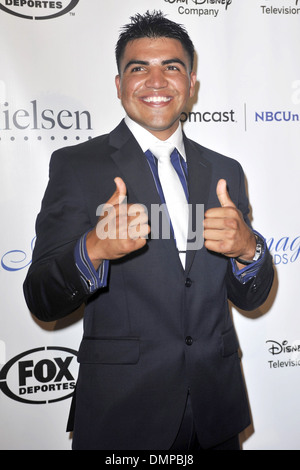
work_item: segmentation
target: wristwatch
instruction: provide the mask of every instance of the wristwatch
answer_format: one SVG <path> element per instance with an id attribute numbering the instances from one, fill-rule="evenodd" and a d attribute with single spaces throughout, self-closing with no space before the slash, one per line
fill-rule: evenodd
<path id="1" fill-rule="evenodd" d="M 263 252 L 264 242 L 264 241 L 259 235 L 255 234 L 256 240 L 256 249 L 255 254 L 252 260 L 245 260 L 239 257 L 235 258 L 236 261 L 240 263 L 245 265 L 249 265 L 256 261 L 258 261 L 261 257 Z"/>

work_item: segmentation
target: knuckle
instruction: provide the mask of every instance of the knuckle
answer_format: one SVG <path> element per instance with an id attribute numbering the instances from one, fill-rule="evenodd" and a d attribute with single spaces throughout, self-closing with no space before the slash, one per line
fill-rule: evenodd
<path id="1" fill-rule="evenodd" d="M 238 221 L 234 218 L 226 218 L 224 221 L 225 226 L 230 229 L 235 230 L 239 229 L 238 228 Z"/>

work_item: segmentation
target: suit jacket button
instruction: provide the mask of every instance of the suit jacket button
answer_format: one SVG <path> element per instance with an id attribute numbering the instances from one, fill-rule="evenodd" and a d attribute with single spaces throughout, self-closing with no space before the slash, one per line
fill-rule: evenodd
<path id="1" fill-rule="evenodd" d="M 193 282 L 190 278 L 187 278 L 185 282 L 185 286 L 187 287 L 191 287 Z"/>
<path id="2" fill-rule="evenodd" d="M 76 300 L 77 297 L 79 292 L 76 290 L 72 292 L 70 298 L 71 296 L 71 300 Z"/>
<path id="3" fill-rule="evenodd" d="M 187 336 L 185 340 L 186 345 L 191 346 L 193 343 L 193 338 L 191 336 Z"/>

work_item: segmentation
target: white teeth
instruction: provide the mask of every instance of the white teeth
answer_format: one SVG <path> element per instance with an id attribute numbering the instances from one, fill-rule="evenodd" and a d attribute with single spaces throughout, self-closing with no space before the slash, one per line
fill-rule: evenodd
<path id="1" fill-rule="evenodd" d="M 152 96 L 154 97 L 150 97 L 144 98 L 145 103 L 146 102 L 151 102 L 156 103 L 167 102 L 171 100 L 171 98 L 159 96 Z"/>

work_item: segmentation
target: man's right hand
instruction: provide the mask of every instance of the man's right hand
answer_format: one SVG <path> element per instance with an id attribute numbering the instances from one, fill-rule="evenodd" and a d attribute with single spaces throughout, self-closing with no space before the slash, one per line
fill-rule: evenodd
<path id="1" fill-rule="evenodd" d="M 96 270 L 100 266 L 101 262 L 106 259 L 111 260 L 121 258 L 134 251 L 141 249 L 146 243 L 146 239 L 150 231 L 150 227 L 148 223 L 148 216 L 146 208 L 142 205 L 138 204 L 127 204 L 127 189 L 124 182 L 119 176 L 114 179 L 116 186 L 116 190 L 109 200 L 101 208 L 101 213 L 96 227 L 87 235 L 86 242 L 87 251 L 90 259 Z"/>

